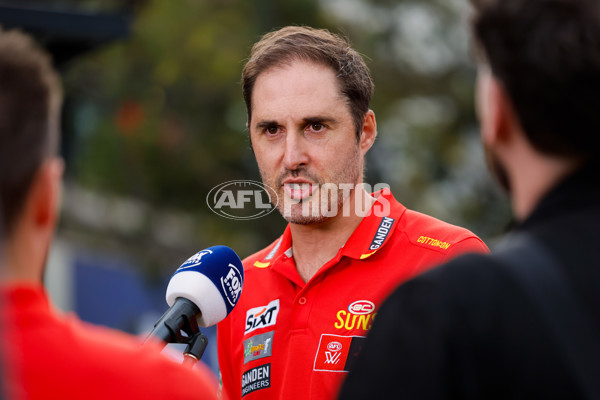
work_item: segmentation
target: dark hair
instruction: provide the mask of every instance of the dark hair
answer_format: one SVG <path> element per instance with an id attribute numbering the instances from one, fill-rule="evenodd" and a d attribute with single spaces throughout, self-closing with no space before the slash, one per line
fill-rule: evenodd
<path id="1" fill-rule="evenodd" d="M 493 74 L 502 84 L 507 92 L 524 131 L 533 146 L 540 151 L 552 155 L 585 157 L 590 156 L 596 157 L 600 151 L 600 2 L 596 0 L 472 0 L 476 10 L 473 22 L 473 30 L 477 45 Z"/>
<path id="2" fill-rule="evenodd" d="M 321 64 L 331 68 L 336 74 L 341 92 L 347 99 L 354 122 L 358 139 L 360 137 L 364 117 L 368 110 L 374 87 L 369 70 L 360 54 L 351 48 L 347 40 L 326 30 L 299 26 L 289 26 L 266 34 L 252 47 L 251 54 L 243 69 L 242 76 L 243 94 L 247 109 L 248 124 L 250 124 L 252 113 L 252 94 L 255 82 L 258 76 L 267 69 L 297 60 L 309 61 Z"/>
<path id="3" fill-rule="evenodd" d="M 4 31 L 0 30 L 0 217 L 1 226 L 7 235 L 13 229 L 16 218 L 22 210 L 26 195 L 35 174 L 43 161 L 57 152 L 59 133 L 59 118 L 62 92 L 58 75 L 53 69 L 49 55 L 38 47 L 30 37 L 18 31 Z"/>

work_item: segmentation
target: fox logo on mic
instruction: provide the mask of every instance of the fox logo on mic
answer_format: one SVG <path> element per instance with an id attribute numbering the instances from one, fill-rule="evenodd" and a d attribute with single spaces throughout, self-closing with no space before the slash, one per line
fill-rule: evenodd
<path id="1" fill-rule="evenodd" d="M 230 313 L 239 300 L 243 287 L 244 272 L 242 262 L 232 249 L 225 246 L 214 246 L 199 252 L 187 260 L 175 273 L 171 279 L 167 288 L 166 298 L 168 306 L 173 306 L 177 298 L 182 297 L 194 303 L 200 311 L 198 318 L 199 325 L 204 327 L 216 324 Z"/>
<path id="2" fill-rule="evenodd" d="M 229 264 L 229 270 L 227 274 L 220 279 L 222 288 L 224 292 L 226 298 L 229 303 L 232 307 L 236 304 L 242 289 L 243 278 L 239 270 L 233 264 Z"/>
<path id="3" fill-rule="evenodd" d="M 185 263 L 180 266 L 176 272 L 178 272 L 184 269 L 191 268 L 198 266 L 202 263 L 201 259 L 205 256 L 214 253 L 210 250 L 208 248 L 197 253 L 188 259 Z"/>

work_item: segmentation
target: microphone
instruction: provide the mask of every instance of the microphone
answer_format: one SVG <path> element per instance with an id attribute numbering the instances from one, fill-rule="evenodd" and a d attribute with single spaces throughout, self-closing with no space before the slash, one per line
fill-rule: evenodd
<path id="1" fill-rule="evenodd" d="M 170 307 L 155 325 L 153 330 L 148 337 L 156 337 L 167 343 L 179 343 L 183 342 L 181 331 L 192 334 L 198 331 L 198 326 L 207 327 L 214 325 L 226 317 L 233 309 L 237 303 L 242 291 L 244 276 L 243 266 L 241 260 L 233 250 L 225 246 L 213 246 L 198 252 L 182 264 L 170 279 L 166 292 L 166 301 Z"/>

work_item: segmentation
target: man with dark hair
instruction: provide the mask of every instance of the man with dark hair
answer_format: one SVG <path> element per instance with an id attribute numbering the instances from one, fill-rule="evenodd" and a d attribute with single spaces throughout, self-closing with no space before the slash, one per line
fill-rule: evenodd
<path id="1" fill-rule="evenodd" d="M 59 119 L 62 95 L 59 77 L 53 69 L 48 55 L 27 36 L 15 31 L 0 31 L 0 325 L 1 329 L 3 385 L 6 397 L 11 399 L 106 399 L 111 398 L 134 399 L 216 399 L 216 385 L 206 373 L 198 373 L 160 355 L 160 347 L 153 343 L 143 347 L 138 340 L 123 333 L 83 323 L 73 316 L 62 315 L 55 311 L 42 285 L 43 273 L 57 218 L 63 161 L 57 156 L 59 137 Z"/>
<path id="2" fill-rule="evenodd" d="M 418 399 L 600 399 L 600 259 L 595 248 L 600 228 L 600 4 L 597 0 L 489 0 L 477 2 L 472 29 L 480 58 L 477 91 L 477 100 L 482 139 L 492 170 L 508 191 L 518 224 L 492 256 L 465 255 L 400 286 L 383 305 L 357 363 L 345 383 L 339 399 L 387 398 Z"/>
<path id="3" fill-rule="evenodd" d="M 363 59 L 345 40 L 327 31 L 303 27 L 287 27 L 267 34 L 254 46 L 242 74 L 243 92 L 247 107 L 249 136 L 262 178 L 278 200 L 277 207 L 289 224 L 282 236 L 266 248 L 246 259 L 244 289 L 236 308 L 218 327 L 218 346 L 224 398 L 233 399 L 330 399 L 336 396 L 339 385 L 359 351 L 381 301 L 398 283 L 436 264 L 468 251 L 485 252 L 488 248 L 469 231 L 407 209 L 395 200 L 387 188 L 370 194 L 363 186 L 364 157 L 376 138 L 375 114 L 369 108 L 373 84 Z"/>

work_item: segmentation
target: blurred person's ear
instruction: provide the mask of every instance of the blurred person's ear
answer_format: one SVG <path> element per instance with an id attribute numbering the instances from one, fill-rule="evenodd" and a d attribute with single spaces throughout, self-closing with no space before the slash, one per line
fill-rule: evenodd
<path id="1" fill-rule="evenodd" d="M 477 111 L 480 122 L 481 135 L 483 144 L 488 147 L 493 146 L 498 143 L 508 140 L 513 129 L 518 122 L 515 115 L 509 98 L 503 86 L 493 75 L 487 67 L 483 67 L 479 69 L 477 81 L 476 100 Z"/>
<path id="2" fill-rule="evenodd" d="M 64 163 L 61 158 L 51 158 L 46 160 L 40 165 L 32 180 L 25 198 L 25 202 L 19 216 L 17 216 L 14 229 L 7 241 L 7 267 L 3 272 L 1 280 L 10 281 L 40 282 L 58 218 Z"/>
<path id="3" fill-rule="evenodd" d="M 61 194 L 62 176 L 64 169 L 64 163 L 62 159 L 58 158 L 50 158 L 42 163 L 37 172 L 32 182 L 28 195 L 28 203 L 26 206 L 26 212 L 28 213 L 35 228 L 53 231 L 58 218 L 59 206 Z"/>

